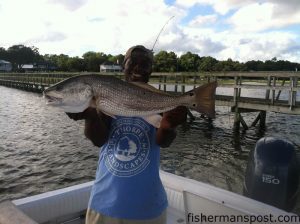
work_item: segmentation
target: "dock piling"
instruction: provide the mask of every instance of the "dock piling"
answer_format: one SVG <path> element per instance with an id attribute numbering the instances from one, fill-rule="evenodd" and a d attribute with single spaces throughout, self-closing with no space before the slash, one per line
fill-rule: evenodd
<path id="1" fill-rule="evenodd" d="M 234 94 L 233 98 L 234 102 L 234 123 L 233 127 L 235 131 L 238 131 L 240 127 L 241 118 L 240 115 L 238 107 L 238 98 L 240 97 L 238 97 L 240 93 L 238 86 L 239 82 L 239 77 L 237 76 L 235 77 L 234 78 L 235 81 Z"/>

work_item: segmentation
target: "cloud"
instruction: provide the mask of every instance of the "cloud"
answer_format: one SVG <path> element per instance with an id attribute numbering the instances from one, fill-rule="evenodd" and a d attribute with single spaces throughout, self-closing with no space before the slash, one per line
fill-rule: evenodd
<path id="1" fill-rule="evenodd" d="M 220 52 L 227 47 L 222 43 L 220 42 L 216 42 L 209 39 L 205 39 L 201 41 L 200 42 L 200 46 L 202 46 L 202 50 L 200 50 L 200 53 L 202 53 L 202 56 L 210 55 L 217 56 L 219 52 Z"/>
<path id="2" fill-rule="evenodd" d="M 277 31 L 273 31 L 261 33 L 245 33 L 229 32 L 227 31 L 219 35 L 219 39 L 220 38 L 224 39 L 222 43 L 227 47 L 219 53 L 219 58 L 222 59 L 232 58 L 232 59 L 241 61 L 258 60 L 269 60 L 274 57 L 283 60 L 294 60 L 293 55 L 297 54 L 297 47 L 300 47 L 296 43 L 297 36 L 293 34 L 289 33 L 284 33 Z M 290 50 L 291 46 L 295 48 L 294 53 Z"/>
<path id="3" fill-rule="evenodd" d="M 288 31 L 279 29 L 299 23 L 300 1 L 284 1 L 274 0 L 262 1 L 260 4 L 253 0 L 240 1 L 236 0 L 178 0 L 172 5 L 166 4 L 164 0 L 146 0 L 142 2 L 138 0 L 123 1 L 113 0 L 104 3 L 97 0 L 60 1 L 56 0 L 29 0 L 25 1 L 9 0 L 1 0 L 1 6 L 0 21 L 6 21 L 0 25 L 2 30 L 0 37 L 0 47 L 8 47 L 15 44 L 24 44 L 33 45 L 39 48 L 41 54 L 58 54 L 63 53 L 72 56 L 79 56 L 88 51 L 94 51 L 115 54 L 124 53 L 131 45 L 142 44 L 151 49 L 161 28 L 171 16 L 176 16 L 164 28 L 154 49 L 156 53 L 160 50 L 173 51 L 179 55 L 188 51 L 204 56 L 212 56 L 220 60 L 230 58 L 241 61 L 252 60 L 265 60 L 274 57 L 287 60 L 291 59 L 300 61 L 299 44 L 299 31 L 293 31 L 291 27 Z M 188 23 L 181 23 L 188 15 L 190 19 Z M 190 14 L 200 11 L 198 15 Z M 196 5 L 196 10 L 191 10 Z M 201 5 L 205 6 L 201 11 Z"/>
<path id="4" fill-rule="evenodd" d="M 100 17 L 96 17 L 92 18 L 88 18 L 87 20 L 90 22 L 101 22 L 105 20 L 104 18 Z"/>
<path id="5" fill-rule="evenodd" d="M 247 44 L 251 42 L 251 39 L 243 38 L 239 40 L 239 44 L 242 45 Z"/>
<path id="6" fill-rule="evenodd" d="M 186 8 L 190 8 L 195 5 L 198 4 L 202 4 L 207 2 L 211 2 L 209 1 L 193 0 L 185 1 L 187 0 L 176 0 L 175 5 L 179 7 Z"/>
<path id="7" fill-rule="evenodd" d="M 161 50 L 174 51 L 179 55 L 180 55 L 189 51 L 195 53 L 199 54 L 201 56 L 208 56 L 206 55 L 214 56 L 218 56 L 219 52 L 226 48 L 221 41 L 214 39 L 215 33 L 212 29 L 202 28 L 188 27 L 190 28 L 177 27 L 175 32 L 169 33 L 162 36 L 159 43 L 157 47 L 157 51 Z"/>
<path id="8" fill-rule="evenodd" d="M 282 16 L 286 16 L 295 14 L 299 13 L 300 7 L 300 1 L 298 0 L 288 0 L 284 1 L 280 0 L 273 0 L 269 2 L 272 2 L 274 5 L 274 17 L 278 15 Z"/>
<path id="9" fill-rule="evenodd" d="M 49 32 L 46 34 L 41 36 L 25 41 L 25 43 L 29 43 L 31 44 L 45 42 L 57 42 L 67 39 L 67 35 L 63 33 L 59 32 Z"/>
<path id="10" fill-rule="evenodd" d="M 49 3 L 60 4 L 66 9 L 72 11 L 74 11 L 80 8 L 88 2 L 88 0 L 48 0 Z"/>
<path id="11" fill-rule="evenodd" d="M 163 50 L 168 51 L 176 51 L 176 53 L 180 55 L 188 51 L 195 53 L 199 51 L 199 49 L 194 45 L 190 42 L 190 40 L 189 36 L 181 31 L 180 31 L 175 34 L 174 33 L 167 35 L 162 36 L 158 45 L 156 48 L 156 52 Z M 176 49 L 175 47 L 176 45 Z"/>
<path id="12" fill-rule="evenodd" d="M 194 6 L 195 5 L 208 5 L 212 6 L 216 13 L 223 15 L 224 15 L 231 11 L 241 9 L 249 5 L 256 4 L 260 5 L 261 4 L 270 4 L 274 5 L 274 16 L 277 15 L 282 14 L 286 16 L 290 14 L 298 13 L 300 9 L 300 1 L 298 0 L 284 0 L 286 1 L 278 0 L 267 0 L 263 1 L 251 0 L 221 0 L 223 1 L 217 0 L 188 0 L 190 1 L 184 0 L 176 0 L 175 4 L 179 7 L 186 8 L 190 8 Z M 252 17 L 255 17 L 255 13 L 253 13 Z"/>
<path id="13" fill-rule="evenodd" d="M 230 11 L 231 10 L 239 8 L 248 4 L 252 2 L 255 2 L 255 0 L 242 0 L 244 1 L 238 0 L 221 0 L 223 1 L 217 0 L 188 0 L 190 1 L 184 0 L 177 0 L 176 3 L 177 6 L 185 8 L 189 8 L 195 5 L 210 5 L 214 8 L 215 12 L 220 13 L 218 14 L 224 15 Z"/>
<path id="14" fill-rule="evenodd" d="M 223 1 L 217 0 L 211 0 L 213 1 L 209 1 L 212 5 L 216 12 L 217 12 L 222 15 L 224 15 L 228 13 L 229 11 L 237 9 L 243 7 L 252 2 L 254 2 L 254 0 L 242 0 L 244 1 L 236 0 L 221 0 Z"/>
<path id="15" fill-rule="evenodd" d="M 300 46 L 299 42 L 291 41 L 290 41 L 282 51 L 280 55 L 281 55 L 281 59 L 283 59 L 293 61 L 299 61 L 300 55 Z"/>
<path id="16" fill-rule="evenodd" d="M 234 29 L 238 30 L 242 32 L 247 31 L 260 31 L 270 29 L 282 28 L 291 25 L 296 24 L 300 24 L 300 11 L 296 11 L 292 10 L 283 12 L 281 6 L 287 6 L 282 4 L 278 5 L 269 2 L 267 3 L 259 4 L 257 3 L 248 5 L 237 10 L 234 14 L 228 21 L 229 23 L 233 25 Z"/>
<path id="17" fill-rule="evenodd" d="M 199 16 L 198 16 L 191 21 L 190 21 L 189 25 L 192 26 L 208 26 L 217 21 L 217 15 L 207 15 L 203 16 L 201 15 Z"/>

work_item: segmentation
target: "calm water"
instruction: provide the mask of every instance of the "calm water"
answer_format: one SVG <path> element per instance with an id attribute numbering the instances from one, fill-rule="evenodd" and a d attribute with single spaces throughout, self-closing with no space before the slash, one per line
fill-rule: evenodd
<path id="1" fill-rule="evenodd" d="M 45 103 L 40 94 L 32 93 L 0 86 L 0 201 L 19 198 L 65 187 L 93 180 L 98 158 L 98 148 L 93 146 L 83 135 L 83 121 L 77 122 L 70 119 L 63 113 L 53 108 L 45 106 Z M 260 137 L 265 136 L 274 136 L 283 137 L 293 143 L 299 151 L 300 145 L 300 116 L 271 113 L 267 113 L 267 131 L 261 132 L 255 127 L 235 135 L 232 130 L 233 116 L 226 107 L 217 107 L 217 118 L 211 123 L 200 118 L 193 122 L 178 127 L 178 135 L 171 147 L 161 150 L 161 169 L 173 173 L 208 183 L 241 194 L 248 154 Z M 257 113 L 249 113 L 243 117 L 249 125 L 255 118 Z M 220 95 L 232 90 L 218 89 Z M 257 94 L 254 92 L 246 94 Z M 259 95 L 264 96 L 264 92 Z"/>

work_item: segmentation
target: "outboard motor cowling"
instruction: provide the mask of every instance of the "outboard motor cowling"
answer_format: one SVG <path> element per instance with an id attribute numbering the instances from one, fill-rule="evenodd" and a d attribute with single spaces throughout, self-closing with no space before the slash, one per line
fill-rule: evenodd
<path id="1" fill-rule="evenodd" d="M 245 177 L 244 188 L 244 195 L 254 199 L 274 206 L 285 210 L 290 211 L 295 205 L 298 188 L 299 176 L 298 171 L 298 165 L 295 150 L 292 144 L 286 141 L 270 137 L 264 137 L 258 141 L 254 150 L 251 150 L 249 158 Z"/>

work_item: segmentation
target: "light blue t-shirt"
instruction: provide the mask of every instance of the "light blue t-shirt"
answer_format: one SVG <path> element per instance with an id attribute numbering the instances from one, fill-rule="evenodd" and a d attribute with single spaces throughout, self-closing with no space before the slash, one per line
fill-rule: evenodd
<path id="1" fill-rule="evenodd" d="M 155 141 L 156 129 L 141 118 L 135 117 L 131 118 L 127 117 L 117 117 L 117 119 L 112 119 L 110 130 L 110 136 L 108 141 L 101 149 L 99 155 L 99 161 L 94 184 L 92 190 L 89 203 L 89 208 L 110 217 L 126 219 L 152 219 L 159 216 L 167 207 L 167 197 L 159 176 L 160 148 Z"/>

